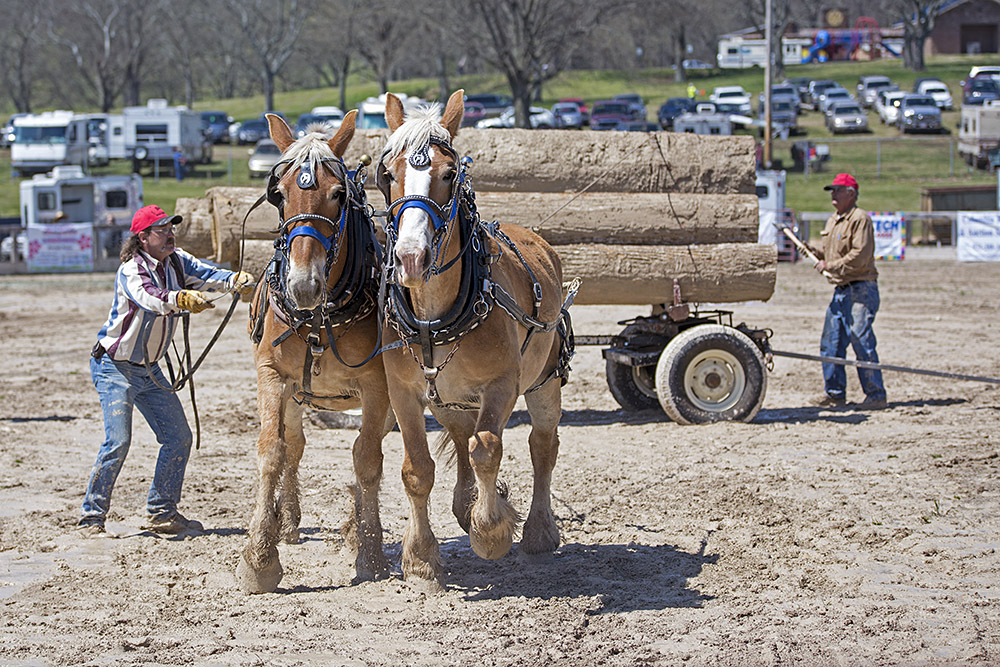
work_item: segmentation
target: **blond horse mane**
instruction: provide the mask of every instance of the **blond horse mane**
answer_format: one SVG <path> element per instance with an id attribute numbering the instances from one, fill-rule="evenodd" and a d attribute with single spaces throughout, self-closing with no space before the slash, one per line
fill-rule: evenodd
<path id="1" fill-rule="evenodd" d="M 405 122 L 392 133 L 384 149 L 384 154 L 391 158 L 406 152 L 410 148 L 416 146 L 424 146 L 433 138 L 450 143 L 451 137 L 450 133 L 441 123 L 442 106 L 438 103 L 428 105 L 422 105 L 408 112 L 405 117 Z"/>
<path id="2" fill-rule="evenodd" d="M 313 167 L 315 173 L 315 166 L 318 161 L 335 157 L 328 142 L 334 135 L 334 130 L 329 125 L 318 123 L 308 125 L 306 134 L 292 143 L 282 154 L 282 158 L 290 161 L 289 169 L 297 169 L 308 161 Z"/>

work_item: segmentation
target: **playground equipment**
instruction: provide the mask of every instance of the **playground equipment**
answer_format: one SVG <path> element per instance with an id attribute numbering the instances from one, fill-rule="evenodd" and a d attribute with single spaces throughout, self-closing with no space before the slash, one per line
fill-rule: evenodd
<path id="1" fill-rule="evenodd" d="M 807 49 L 801 60 L 802 64 L 842 60 L 869 60 L 890 57 L 899 57 L 901 52 L 900 40 L 886 36 L 873 17 L 858 17 L 853 29 L 821 29 L 816 31 L 812 46 Z"/>

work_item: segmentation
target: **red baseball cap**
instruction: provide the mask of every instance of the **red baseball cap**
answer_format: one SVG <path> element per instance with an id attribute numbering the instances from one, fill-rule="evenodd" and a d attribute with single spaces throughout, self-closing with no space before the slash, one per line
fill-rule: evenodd
<path id="1" fill-rule="evenodd" d="M 179 224 L 182 220 L 182 216 L 176 215 L 167 215 L 159 206 L 153 205 L 148 205 L 137 210 L 132 219 L 131 228 L 131 233 L 137 233 L 150 227 L 171 224 Z"/>
<path id="2" fill-rule="evenodd" d="M 825 186 L 823 190 L 831 190 L 837 187 L 843 186 L 852 188 L 859 192 L 858 182 L 854 177 L 847 173 L 839 173 L 834 178 L 831 185 Z"/>

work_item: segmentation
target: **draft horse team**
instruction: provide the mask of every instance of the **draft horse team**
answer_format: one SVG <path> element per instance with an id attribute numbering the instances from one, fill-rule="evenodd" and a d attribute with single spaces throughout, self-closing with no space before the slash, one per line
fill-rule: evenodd
<path id="1" fill-rule="evenodd" d="M 550 506 L 550 482 L 557 455 L 562 386 L 566 380 L 574 347 L 568 311 L 574 289 L 564 292 L 560 258 L 542 238 L 522 227 L 480 220 L 468 171 L 472 160 L 460 157 L 452 144 L 464 114 L 463 91 L 458 90 L 442 109 L 437 104 L 405 113 L 400 99 L 388 94 L 385 115 L 391 133 L 374 168 L 375 185 L 384 197 L 384 245 L 380 240 L 365 191 L 365 163 L 352 170 L 342 159 L 354 134 L 356 111 L 348 114 L 336 134 L 315 126 L 298 140 L 279 116 L 268 115 L 271 136 L 283 154 L 268 178 L 264 199 L 278 209 L 274 256 L 258 282 L 249 322 L 258 377 L 258 408 L 261 422 L 255 507 L 237 569 L 240 585 L 249 592 L 274 591 L 282 577 L 277 542 L 297 543 L 300 518 L 298 468 L 305 444 L 302 420 L 304 406 L 336 410 L 361 407 L 363 424 L 353 446 L 354 506 L 345 536 L 354 551 L 356 582 L 389 576 L 389 564 L 383 549 L 378 493 L 383 471 L 382 439 L 397 422 L 404 444 L 402 480 L 410 505 L 409 523 L 402 540 L 402 569 L 405 579 L 442 587 L 441 553 L 427 516 L 435 472 L 423 418 L 427 408 L 445 429 L 442 450 L 450 444 L 458 473 L 451 508 L 477 555 L 491 560 L 508 554 L 522 518 L 508 500 L 506 486 L 499 480 L 504 428 L 519 396 L 523 395 L 531 420 L 529 446 L 534 475 L 532 500 L 521 530 L 519 554 L 527 557 L 549 554 L 559 546 L 559 532 Z"/>

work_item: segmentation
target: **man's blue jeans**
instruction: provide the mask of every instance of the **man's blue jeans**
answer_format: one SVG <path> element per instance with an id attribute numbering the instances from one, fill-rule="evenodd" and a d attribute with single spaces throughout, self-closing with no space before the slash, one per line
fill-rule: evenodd
<path id="1" fill-rule="evenodd" d="M 82 509 L 82 523 L 103 522 L 109 510 L 114 483 L 126 459 L 131 442 L 133 407 L 138 407 L 157 437 L 160 448 L 147 501 L 147 511 L 152 518 L 168 518 L 176 513 L 193 437 L 178 396 L 157 386 L 144 367 L 115 361 L 106 354 L 99 360 L 91 358 L 91 376 L 99 396 L 104 417 L 105 439 L 92 470 Z M 153 365 L 153 374 L 160 385 L 169 386 L 158 365 Z"/>
<path id="2" fill-rule="evenodd" d="M 877 281 L 860 281 L 849 285 L 836 287 L 826 315 L 821 342 L 821 356 L 845 358 L 848 344 L 852 345 L 857 360 L 878 363 L 873 323 L 880 304 Z M 844 366 L 830 363 L 822 363 L 826 394 L 839 400 L 846 397 L 846 372 Z M 881 370 L 857 368 L 861 386 L 866 396 L 876 399 L 885 400 L 886 396 Z"/>

